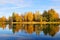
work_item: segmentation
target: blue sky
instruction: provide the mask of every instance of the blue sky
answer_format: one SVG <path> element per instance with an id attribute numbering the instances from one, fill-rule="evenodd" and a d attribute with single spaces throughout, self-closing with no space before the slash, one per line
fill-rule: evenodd
<path id="1" fill-rule="evenodd" d="M 14 12 L 21 14 L 22 14 L 29 11 L 35 12 L 36 11 L 40 11 L 41 13 L 45 10 L 48 10 L 52 8 L 56 10 L 56 12 L 60 13 L 59 10 L 60 12 L 60 0 L 0 0 L 0 17 L 5 16 L 7 17 L 12 15 L 13 11 Z"/>

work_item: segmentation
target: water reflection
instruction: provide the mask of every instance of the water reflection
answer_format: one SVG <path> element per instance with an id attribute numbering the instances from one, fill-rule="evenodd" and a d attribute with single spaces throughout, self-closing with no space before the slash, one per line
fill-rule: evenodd
<path id="1" fill-rule="evenodd" d="M 59 25 L 51 24 L 42 25 L 38 24 L 32 25 L 34 24 L 7 24 L 9 25 L 8 28 L 13 30 L 11 31 L 14 33 L 18 32 L 17 33 L 21 31 L 24 31 L 26 33 L 31 34 L 35 32 L 37 34 L 35 35 L 40 35 L 40 34 L 43 30 L 44 35 L 48 35 L 53 36 L 59 31 Z M 2 24 L 0 24 L 0 27 L 4 29 L 6 28 L 6 24 L 4 23 Z"/>
<path id="2" fill-rule="evenodd" d="M 0 23 L 0 28 L 1 28 L 5 29 L 6 27 L 6 23 Z"/>
<path id="3" fill-rule="evenodd" d="M 49 34 L 50 36 L 54 36 L 59 30 L 59 26 L 57 25 L 52 25 L 48 24 L 50 25 L 44 25 L 43 30 L 43 31 L 45 35 Z"/>

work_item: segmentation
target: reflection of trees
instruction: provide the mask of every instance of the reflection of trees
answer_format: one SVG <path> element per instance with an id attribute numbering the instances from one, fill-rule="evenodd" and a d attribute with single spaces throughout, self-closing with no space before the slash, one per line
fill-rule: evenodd
<path id="1" fill-rule="evenodd" d="M 13 24 L 12 31 L 14 32 L 12 33 L 19 32 L 20 29 L 21 31 L 22 25 L 23 24 Z"/>
<path id="2" fill-rule="evenodd" d="M 0 23 L 0 27 L 4 29 L 6 28 L 6 23 Z"/>
<path id="3" fill-rule="evenodd" d="M 40 34 L 40 30 L 41 32 L 43 27 L 40 27 L 42 26 L 37 24 L 37 25 L 30 24 L 28 25 L 24 25 L 24 29 L 27 33 L 32 34 L 33 32 L 37 32 L 36 33 L 38 36 Z"/>
<path id="4" fill-rule="evenodd" d="M 38 36 L 40 33 L 41 30 L 42 32 L 42 28 L 40 24 L 36 24 L 38 25 L 35 25 L 35 31 Z"/>
<path id="5" fill-rule="evenodd" d="M 24 31 L 30 34 L 34 33 L 35 31 L 38 36 L 42 30 L 45 35 L 49 34 L 50 36 L 54 36 L 59 30 L 59 26 L 58 25 L 50 24 L 42 25 L 38 24 L 32 25 L 34 24 L 9 24 L 9 27 L 7 28 L 12 29 L 12 31 L 13 33 L 18 32 L 23 30 Z M 0 23 L 0 27 L 4 29 L 5 27 L 6 29 L 6 23 Z"/>
<path id="6" fill-rule="evenodd" d="M 39 32 L 43 30 L 42 29 L 41 25 L 36 24 L 38 25 L 36 25 L 30 24 L 28 25 L 24 25 L 24 29 L 27 33 L 32 34 L 34 32 L 36 32 L 37 36 L 38 35 L 41 33 Z"/>
<path id="7" fill-rule="evenodd" d="M 42 25 L 38 25 L 28 24 L 20 25 L 22 24 L 13 24 L 12 31 L 14 32 L 12 33 L 19 32 L 19 30 L 23 30 L 28 33 L 31 34 L 34 32 L 36 32 L 37 36 L 38 35 L 40 34 L 40 30 L 41 32 L 43 27 L 40 26 Z"/>
<path id="8" fill-rule="evenodd" d="M 45 27 L 44 26 L 43 31 L 45 35 L 49 34 L 49 35 L 53 36 L 59 31 L 59 27 L 56 25 L 52 25 L 48 24 L 50 25 L 44 25 Z"/>
<path id="9" fill-rule="evenodd" d="M 25 25 L 25 28 L 24 28 L 26 32 L 30 34 L 33 33 L 34 30 L 33 25 L 29 24 L 31 25 Z"/>
<path id="10" fill-rule="evenodd" d="M 9 24 L 9 29 L 12 29 L 13 25 L 11 24 Z"/>

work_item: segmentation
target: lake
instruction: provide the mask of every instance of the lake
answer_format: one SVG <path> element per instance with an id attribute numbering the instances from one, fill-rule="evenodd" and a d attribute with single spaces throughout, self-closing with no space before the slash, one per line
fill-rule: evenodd
<path id="1" fill-rule="evenodd" d="M 0 24 L 0 39 L 3 40 L 60 40 L 60 26 L 57 24 Z"/>

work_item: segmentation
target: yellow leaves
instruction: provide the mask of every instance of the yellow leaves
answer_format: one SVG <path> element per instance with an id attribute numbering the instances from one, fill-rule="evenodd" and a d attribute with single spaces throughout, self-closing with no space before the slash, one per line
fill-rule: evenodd
<path id="1" fill-rule="evenodd" d="M 34 15 L 36 21 L 37 19 L 38 21 L 38 17 L 40 17 L 40 14 L 38 10 Z"/>
<path id="2" fill-rule="evenodd" d="M 13 21 L 14 20 L 17 22 L 21 22 L 22 21 L 22 17 L 18 14 L 14 13 L 12 17 L 13 17 Z"/>
<path id="3" fill-rule="evenodd" d="M 25 14 L 24 17 L 24 21 L 27 21 L 27 14 Z"/>
<path id="4" fill-rule="evenodd" d="M 49 10 L 47 11 L 49 12 L 46 11 L 41 15 L 39 11 L 34 12 L 36 13 L 29 12 L 25 13 L 22 17 L 22 15 L 19 15 L 15 13 L 14 12 L 12 16 L 14 21 L 12 22 L 23 22 L 21 21 L 26 22 L 30 22 L 34 21 L 39 22 L 46 21 L 47 22 L 52 21 L 50 22 L 57 21 L 55 20 L 60 17 L 59 16 L 55 11 L 56 10 L 51 9 Z"/>
<path id="5" fill-rule="evenodd" d="M 59 15 L 57 13 L 52 16 L 55 18 L 59 18 Z"/>
<path id="6" fill-rule="evenodd" d="M 58 12 L 57 14 L 56 11 L 52 9 L 51 9 L 47 11 L 49 12 L 47 13 L 51 14 L 51 17 L 54 18 L 59 18 Z"/>
<path id="7" fill-rule="evenodd" d="M 27 21 L 33 21 L 33 13 L 31 12 L 27 12 L 24 16 L 24 20 Z"/>
<path id="8" fill-rule="evenodd" d="M 0 17 L 0 22 L 6 22 L 7 19 L 6 19 L 4 15 L 1 19 Z"/>
<path id="9" fill-rule="evenodd" d="M 33 16 L 32 12 L 28 12 L 27 17 L 28 17 L 28 21 L 32 21 L 33 20 Z"/>
<path id="10" fill-rule="evenodd" d="M 51 21 L 52 22 L 57 20 L 55 19 L 59 19 L 59 15 L 54 11 L 56 10 L 51 9 L 49 10 L 47 11 L 49 12 L 45 11 L 44 14 L 41 15 L 39 11 L 34 12 L 36 13 L 28 12 L 22 16 L 22 15 L 17 14 L 19 13 L 13 13 L 13 14 L 10 20 L 10 17 L 8 21 L 12 20 L 12 22 L 23 22 L 21 21 L 26 22 L 30 22 L 34 21 L 39 22 L 46 21 L 47 22 Z M 2 21 L 6 21 L 6 18 L 3 16 L 4 17 L 0 18 L 0 22 L 2 19 Z"/>

